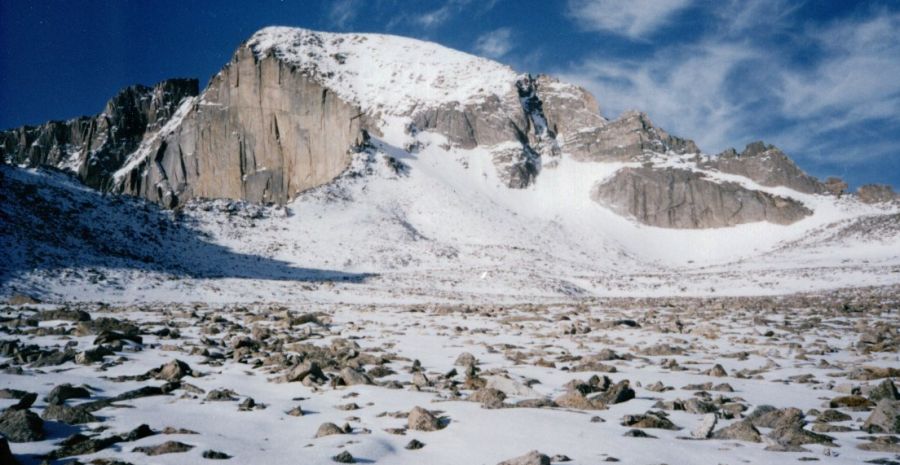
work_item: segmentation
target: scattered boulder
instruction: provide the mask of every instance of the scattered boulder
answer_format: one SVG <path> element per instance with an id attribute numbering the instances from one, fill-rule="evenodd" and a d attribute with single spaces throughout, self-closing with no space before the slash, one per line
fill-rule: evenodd
<path id="1" fill-rule="evenodd" d="M 226 460 L 232 458 L 232 456 L 223 452 L 212 450 L 205 450 L 202 454 L 202 458 L 213 460 Z"/>
<path id="2" fill-rule="evenodd" d="M 406 444 L 405 449 L 410 450 L 417 450 L 422 448 L 426 445 L 416 439 L 412 439 Z"/>
<path id="3" fill-rule="evenodd" d="M 315 438 L 317 438 L 334 435 L 345 434 L 347 433 L 340 427 L 333 423 L 327 422 L 319 426 Z"/>
<path id="4" fill-rule="evenodd" d="M 175 453 L 184 453 L 194 448 L 195 446 L 176 441 L 168 441 L 161 444 L 153 446 L 143 446 L 134 448 L 131 452 L 137 452 L 152 456 Z"/>
<path id="5" fill-rule="evenodd" d="M 98 419 L 92 415 L 90 411 L 82 406 L 78 406 L 58 405 L 50 404 L 45 409 L 42 415 L 43 419 L 48 420 L 53 420 L 72 425 L 88 423 L 98 421 Z"/>
<path id="6" fill-rule="evenodd" d="M 636 428 L 648 428 L 674 430 L 681 429 L 670 421 L 667 414 L 661 411 L 650 411 L 644 414 L 632 415 L 627 415 L 622 418 L 621 425 Z"/>
<path id="7" fill-rule="evenodd" d="M 714 432 L 711 437 L 714 439 L 734 440 L 758 443 L 763 441 L 760 433 L 749 419 L 744 419 Z"/>
<path id="8" fill-rule="evenodd" d="M 874 404 L 884 399 L 891 400 L 900 400 L 900 395 L 894 383 L 891 379 L 884 379 L 883 381 L 869 390 L 867 394 L 868 399 Z"/>
<path id="9" fill-rule="evenodd" d="M 883 399 L 877 403 L 875 407 L 863 425 L 863 429 L 870 433 L 877 433 L 900 434 L 900 401 L 894 401 Z"/>
<path id="10" fill-rule="evenodd" d="M 81 386 L 75 387 L 68 383 L 54 387 L 44 400 L 51 405 L 61 405 L 67 400 L 73 398 L 90 398 L 91 394 L 89 390 Z"/>
<path id="11" fill-rule="evenodd" d="M 11 443 L 39 441 L 44 439 L 45 435 L 43 427 L 43 420 L 35 413 L 27 409 L 8 409 L 0 415 L 0 434 L 4 435 Z"/>
<path id="12" fill-rule="evenodd" d="M 349 386 L 356 385 L 369 385 L 373 384 L 372 379 L 363 372 L 355 370 L 349 367 L 345 367 L 340 371 L 340 376 L 344 383 Z"/>
<path id="13" fill-rule="evenodd" d="M 724 368 L 721 364 L 717 364 L 706 372 L 707 375 L 717 377 L 727 377 L 728 375 Z"/>
<path id="14" fill-rule="evenodd" d="M 506 398 L 506 394 L 502 391 L 486 387 L 473 392 L 468 398 L 469 401 L 478 402 L 487 408 L 499 408 L 503 406 L 503 403 Z"/>
<path id="15" fill-rule="evenodd" d="M 874 406 L 874 403 L 865 397 L 856 395 L 851 395 L 847 396 L 842 396 L 832 399 L 829 403 L 829 408 L 847 408 L 853 410 L 866 410 Z"/>
<path id="16" fill-rule="evenodd" d="M 805 424 L 804 415 L 799 409 L 793 408 L 786 408 L 782 413 L 781 417 L 774 426 L 768 437 L 783 446 L 787 446 L 789 451 L 793 447 L 798 447 L 805 444 L 822 444 L 834 446 L 833 438 L 829 436 L 804 429 Z"/>
<path id="17" fill-rule="evenodd" d="M 440 419 L 429 411 L 416 405 L 410 412 L 407 418 L 408 429 L 418 431 L 435 431 L 441 429 L 442 427 Z"/>
<path id="18" fill-rule="evenodd" d="M 332 457 L 332 461 L 339 463 L 356 463 L 356 459 L 347 451 L 343 451 L 337 455 Z"/>
<path id="19" fill-rule="evenodd" d="M 717 416 L 712 413 L 704 415 L 698 425 L 691 431 L 691 436 L 696 439 L 706 439 L 710 437 L 717 423 Z"/>
<path id="20" fill-rule="evenodd" d="M 478 360 L 473 354 L 466 352 L 460 354 L 457 358 L 454 363 L 455 366 L 462 366 L 464 367 L 469 366 L 473 366 L 478 364 Z"/>
<path id="21" fill-rule="evenodd" d="M 551 465 L 550 457 L 535 450 L 533 450 L 524 455 L 500 462 L 498 465 Z"/>

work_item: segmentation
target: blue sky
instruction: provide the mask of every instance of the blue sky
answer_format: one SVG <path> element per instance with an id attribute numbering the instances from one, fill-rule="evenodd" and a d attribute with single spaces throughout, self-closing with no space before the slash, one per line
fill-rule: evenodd
<path id="1" fill-rule="evenodd" d="M 595 94 L 605 115 L 611 118 L 628 109 L 641 109 L 669 132 L 694 139 L 708 154 L 761 139 L 785 149 L 807 171 L 819 177 L 837 175 L 856 185 L 875 181 L 900 187 L 900 1 L 677 0 L 351 0 L 286 2 L 158 1 L 29 2 L 0 1 L 0 129 L 97 112 L 119 88 L 135 83 L 151 84 L 167 77 L 199 77 L 204 84 L 229 58 L 236 46 L 259 28 L 269 25 L 286 25 L 333 31 L 383 32 L 420 38 L 502 61 L 521 71 L 553 74 L 584 86 Z"/>

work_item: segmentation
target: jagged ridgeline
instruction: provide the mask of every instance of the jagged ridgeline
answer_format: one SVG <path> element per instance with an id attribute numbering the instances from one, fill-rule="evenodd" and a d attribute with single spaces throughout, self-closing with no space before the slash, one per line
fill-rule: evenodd
<path id="1" fill-rule="evenodd" d="M 139 196 L 172 209 L 196 198 L 225 198 L 283 205 L 306 191 L 332 182 L 350 167 L 356 155 L 405 139 L 398 149 L 414 157 L 422 141 L 439 139 L 446 152 L 486 153 L 502 185 L 514 190 L 540 183 L 542 170 L 555 169 L 559 163 L 621 163 L 624 167 L 608 179 L 598 179 L 591 198 L 614 211 L 650 225 L 674 228 L 720 227 L 762 220 L 787 225 L 813 213 L 801 200 L 759 189 L 753 186 L 782 186 L 802 194 L 840 195 L 846 187 L 838 179 L 825 183 L 805 174 L 779 149 L 760 143 L 750 144 L 743 153 L 731 150 L 717 156 L 705 156 L 692 141 L 673 136 L 654 125 L 644 113 L 630 112 L 611 122 L 601 115 L 597 102 L 585 89 L 545 76 L 524 75 L 498 63 L 414 39 L 374 34 L 337 34 L 276 27 L 261 30 L 239 47 L 231 59 L 200 93 L 196 79 L 166 80 L 152 87 L 134 86 L 122 90 L 99 115 L 0 132 L 0 157 L 5 163 L 68 170 L 89 186 L 104 191 Z M 895 197 L 889 188 L 867 188 L 865 199 L 880 201 Z M 740 176 L 746 183 L 725 179 L 718 174 Z"/>

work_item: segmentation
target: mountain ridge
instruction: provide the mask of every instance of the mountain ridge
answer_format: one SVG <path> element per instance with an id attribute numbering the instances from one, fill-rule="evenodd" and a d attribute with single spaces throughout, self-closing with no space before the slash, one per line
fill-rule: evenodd
<path id="1" fill-rule="evenodd" d="M 545 75 L 522 74 L 505 65 L 427 42 L 382 34 L 327 33 L 295 28 L 271 27 L 261 29 L 238 47 L 231 59 L 201 92 L 196 80 L 165 80 L 152 87 L 128 87 L 110 101 L 102 114 L 93 117 L 0 132 L 0 158 L 6 163 L 29 166 L 48 166 L 74 172 L 87 185 L 104 191 L 139 196 L 169 208 L 180 207 L 193 198 L 225 198 L 284 205 L 305 191 L 330 183 L 351 167 L 356 153 L 384 146 L 394 151 L 393 160 L 415 155 L 424 144 L 435 143 L 445 151 L 487 149 L 500 181 L 510 189 L 528 188 L 541 179 L 542 171 L 556 168 L 566 153 L 577 163 L 639 163 L 646 172 L 679 168 L 702 176 L 707 171 L 739 176 L 761 186 L 792 189 L 779 194 L 781 200 L 754 188 L 721 184 L 714 175 L 698 183 L 696 176 L 645 176 L 607 185 L 605 191 L 621 192 L 627 183 L 632 195 L 593 195 L 600 204 L 641 223 L 661 227 L 705 228 L 762 221 L 790 224 L 812 213 L 794 193 L 841 196 L 847 188 L 840 180 L 820 181 L 802 171 L 784 152 L 761 142 L 750 143 L 741 154 L 733 149 L 714 155 L 703 154 L 693 141 L 668 134 L 641 112 L 627 112 L 611 122 L 600 114 L 597 100 L 586 90 Z M 896 198 L 888 186 L 865 186 L 861 200 L 884 202 Z M 664 211 L 669 221 L 654 221 L 634 209 L 648 195 L 654 199 L 649 209 Z M 773 216 L 755 213 L 794 202 L 793 214 Z M 652 194 L 658 189 L 685 192 L 675 197 Z M 727 220 L 697 221 L 697 211 L 707 211 L 703 215 Z M 603 191 L 600 178 L 591 192 Z"/>

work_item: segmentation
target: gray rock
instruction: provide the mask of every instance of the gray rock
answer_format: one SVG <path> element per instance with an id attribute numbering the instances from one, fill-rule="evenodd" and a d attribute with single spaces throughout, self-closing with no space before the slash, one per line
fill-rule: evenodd
<path id="1" fill-rule="evenodd" d="M 735 183 L 710 181 L 701 173 L 681 169 L 641 167 L 620 169 L 613 177 L 595 187 L 592 196 L 594 200 L 610 208 L 620 214 L 629 216 L 644 224 L 667 228 L 691 229 L 723 227 L 752 222 L 765 221 L 778 224 L 790 224 L 810 215 L 811 211 L 795 200 L 745 188 Z"/>
<path id="2" fill-rule="evenodd" d="M 315 437 L 318 438 L 332 435 L 347 434 L 344 430 L 333 423 L 327 422 L 319 426 Z"/>
<path id="3" fill-rule="evenodd" d="M 706 439 L 710 437 L 717 423 L 717 417 L 714 413 L 704 414 L 699 424 L 691 431 L 691 437 L 698 439 Z"/>
<path id="4" fill-rule="evenodd" d="M 349 367 L 346 367 L 341 370 L 340 374 L 341 378 L 346 385 L 369 385 L 373 384 L 372 380 L 369 376 L 364 373 L 360 371 L 355 370 Z"/>
<path id="5" fill-rule="evenodd" d="M 333 461 L 339 463 L 356 463 L 356 459 L 347 451 L 343 451 L 332 458 Z"/>
<path id="6" fill-rule="evenodd" d="M 437 431 L 443 427 L 439 418 L 424 408 L 416 406 L 409 413 L 407 420 L 408 429 L 418 431 Z"/>
<path id="7" fill-rule="evenodd" d="M 232 458 L 232 456 L 223 452 L 212 450 L 205 450 L 202 454 L 203 458 L 211 460 L 226 460 Z"/>
<path id="8" fill-rule="evenodd" d="M 416 439 L 413 439 L 408 442 L 404 448 L 408 450 L 417 450 L 422 448 L 425 447 L 425 444 L 421 442 Z"/>
<path id="9" fill-rule="evenodd" d="M 714 432 L 711 437 L 714 439 L 735 440 L 758 443 L 763 441 L 760 433 L 753 424 L 749 420 L 744 419 Z"/>
<path id="10" fill-rule="evenodd" d="M 894 383 L 891 379 L 885 379 L 867 392 L 867 396 L 870 401 L 876 403 L 884 399 L 891 400 L 900 400 L 900 395 Z"/>
<path id="11" fill-rule="evenodd" d="M 863 430 L 872 433 L 879 433 L 900 434 L 900 401 L 895 401 L 883 399 L 879 401 L 866 420 L 863 426 Z"/>
<path id="12" fill-rule="evenodd" d="M 636 428 L 650 428 L 657 429 L 676 430 L 681 429 L 668 419 L 667 413 L 660 411 L 650 411 L 644 414 L 632 415 L 627 415 L 622 418 L 621 425 L 624 426 Z"/>
<path id="13" fill-rule="evenodd" d="M 175 453 L 184 453 L 194 448 L 195 446 L 176 441 L 168 441 L 154 446 L 143 446 L 134 448 L 131 452 L 136 452 L 143 453 L 150 456 L 154 456 Z"/>
<path id="14" fill-rule="evenodd" d="M 458 356 L 453 365 L 466 367 L 467 366 L 474 366 L 478 364 L 478 360 L 471 353 L 465 352 Z"/>
<path id="15" fill-rule="evenodd" d="M 9 409 L 0 414 L 0 434 L 4 435 L 11 443 L 39 441 L 44 439 L 45 435 L 43 427 L 44 422 L 38 415 L 31 411 L 26 409 Z"/>
<path id="16" fill-rule="evenodd" d="M 477 390 L 470 395 L 467 400 L 480 403 L 485 407 L 490 408 L 498 408 L 503 406 L 503 402 L 507 397 L 505 393 L 499 390 L 485 387 Z"/>
<path id="17" fill-rule="evenodd" d="M 67 399 L 74 398 L 91 398 L 91 393 L 84 387 L 80 386 L 76 387 L 67 383 L 54 387 L 45 399 L 48 404 L 53 405 L 62 405 Z"/>
<path id="18" fill-rule="evenodd" d="M 85 408 L 80 406 L 56 405 L 50 404 L 45 409 L 42 415 L 43 419 L 48 420 L 53 420 L 72 425 L 88 423 L 99 421 Z"/>
<path id="19" fill-rule="evenodd" d="M 550 465 L 551 462 L 549 456 L 543 454 L 536 450 L 533 450 L 524 455 L 500 462 L 498 465 Z"/>
<path id="20" fill-rule="evenodd" d="M 819 444 L 834 445 L 832 437 L 822 434 L 817 433 L 804 429 L 806 423 L 803 419 L 804 415 L 799 409 L 793 408 L 788 408 L 783 411 L 781 416 L 767 436 L 778 444 L 785 446 L 794 447 L 806 444 Z"/>

